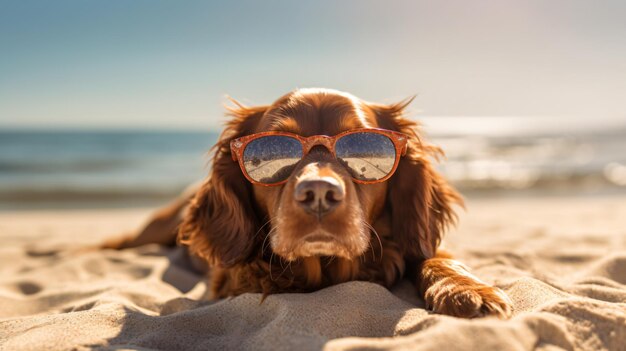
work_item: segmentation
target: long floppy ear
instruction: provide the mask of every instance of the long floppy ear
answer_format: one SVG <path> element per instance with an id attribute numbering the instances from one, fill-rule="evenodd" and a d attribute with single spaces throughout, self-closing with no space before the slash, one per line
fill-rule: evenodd
<path id="1" fill-rule="evenodd" d="M 443 151 L 438 147 L 428 144 L 420 137 L 418 124 L 403 117 L 406 106 L 412 102 L 413 97 L 399 103 L 390 105 L 372 104 L 368 105 L 376 114 L 379 125 L 383 128 L 398 131 L 404 133 L 408 136 L 408 148 L 406 154 L 401 159 L 395 174 L 390 178 L 387 202 L 391 212 L 392 225 L 392 235 L 401 248 L 405 250 L 404 255 L 410 258 L 425 259 L 433 257 L 447 227 L 456 222 L 457 217 L 452 208 L 454 204 L 463 205 L 463 199 L 434 168 L 431 159 L 437 160 L 443 155 Z"/>
<path id="2" fill-rule="evenodd" d="M 209 178 L 205 181 L 192 200 L 179 230 L 179 242 L 188 246 L 192 253 L 206 260 L 209 264 L 229 267 L 246 261 L 253 253 L 254 235 L 258 227 L 259 220 L 253 200 L 252 186 L 244 177 L 237 162 L 233 162 L 229 144 L 231 140 L 254 132 L 255 127 L 269 106 L 246 107 L 234 101 L 237 107 L 229 108 L 230 119 L 214 148 L 214 155 Z"/>

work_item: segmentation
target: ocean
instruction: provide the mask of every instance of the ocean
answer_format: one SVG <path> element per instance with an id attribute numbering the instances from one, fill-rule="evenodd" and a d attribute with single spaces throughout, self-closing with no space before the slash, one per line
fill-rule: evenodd
<path id="1" fill-rule="evenodd" d="M 218 132 L 113 131 L 37 131 L 0 130 L 0 209 L 40 209 L 154 206 L 166 203 L 189 185 L 202 179 L 208 174 L 209 149 L 217 140 Z M 616 194 L 626 192 L 626 123 L 608 126 L 575 128 L 557 123 L 551 128 L 528 128 L 529 120 L 509 119 L 469 119 L 432 118 L 425 121 L 428 140 L 443 147 L 448 157 L 437 167 L 466 196 L 519 196 Z"/>
<path id="2" fill-rule="evenodd" d="M 0 131 L 0 209 L 35 208 L 116 207 L 151 206 L 166 202 L 190 184 L 206 176 L 208 172 L 208 151 L 217 139 L 218 133 L 195 132 L 110 131 Z"/>

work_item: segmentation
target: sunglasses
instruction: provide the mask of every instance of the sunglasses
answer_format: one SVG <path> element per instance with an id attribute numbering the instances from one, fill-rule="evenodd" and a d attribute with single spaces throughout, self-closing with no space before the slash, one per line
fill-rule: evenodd
<path id="1" fill-rule="evenodd" d="M 386 181 L 392 176 L 396 169 L 400 159 L 407 151 L 407 136 L 403 133 L 382 129 L 368 128 L 347 131 L 334 136 L 318 135 L 306 137 L 286 132 L 265 132 L 249 135 L 232 140 L 230 144 L 233 161 L 238 161 L 241 169 L 246 178 L 253 184 L 268 186 L 280 185 L 286 182 L 300 160 L 307 155 L 314 146 L 319 145 L 326 147 L 333 155 L 348 171 L 355 182 L 364 184 L 368 184 Z"/>

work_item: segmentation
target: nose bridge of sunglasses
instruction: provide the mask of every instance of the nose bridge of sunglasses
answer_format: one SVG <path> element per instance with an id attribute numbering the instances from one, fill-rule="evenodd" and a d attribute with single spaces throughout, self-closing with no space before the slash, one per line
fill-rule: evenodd
<path id="1" fill-rule="evenodd" d="M 333 138 L 329 136 L 323 135 L 315 135 L 307 138 L 303 144 L 304 148 L 304 154 L 308 154 L 313 147 L 320 145 L 325 147 L 328 151 L 332 153 L 333 147 Z"/>

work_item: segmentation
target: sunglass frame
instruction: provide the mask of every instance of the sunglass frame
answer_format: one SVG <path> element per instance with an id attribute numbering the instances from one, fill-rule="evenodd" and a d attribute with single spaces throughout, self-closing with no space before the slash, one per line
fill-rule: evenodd
<path id="1" fill-rule="evenodd" d="M 242 172 L 248 181 L 255 185 L 266 186 L 275 186 L 283 184 L 287 182 L 288 178 L 282 181 L 274 183 L 264 183 L 256 181 L 249 176 L 245 168 L 243 157 L 244 151 L 248 144 L 253 141 L 260 138 L 270 136 L 284 136 L 291 137 L 299 141 L 302 146 L 302 159 L 306 156 L 314 146 L 321 145 L 328 149 L 336 159 L 335 145 L 338 140 L 347 135 L 366 132 L 380 134 L 389 138 L 393 143 L 395 150 L 395 158 L 393 167 L 389 173 L 383 178 L 376 180 L 360 180 L 352 177 L 353 181 L 362 184 L 372 184 L 386 181 L 394 174 L 397 168 L 401 157 L 406 154 L 408 136 L 404 133 L 378 128 L 360 128 L 343 132 L 333 136 L 321 135 L 316 135 L 305 137 L 294 133 L 278 131 L 272 131 L 256 133 L 231 140 L 230 145 L 232 160 L 238 162 Z"/>

